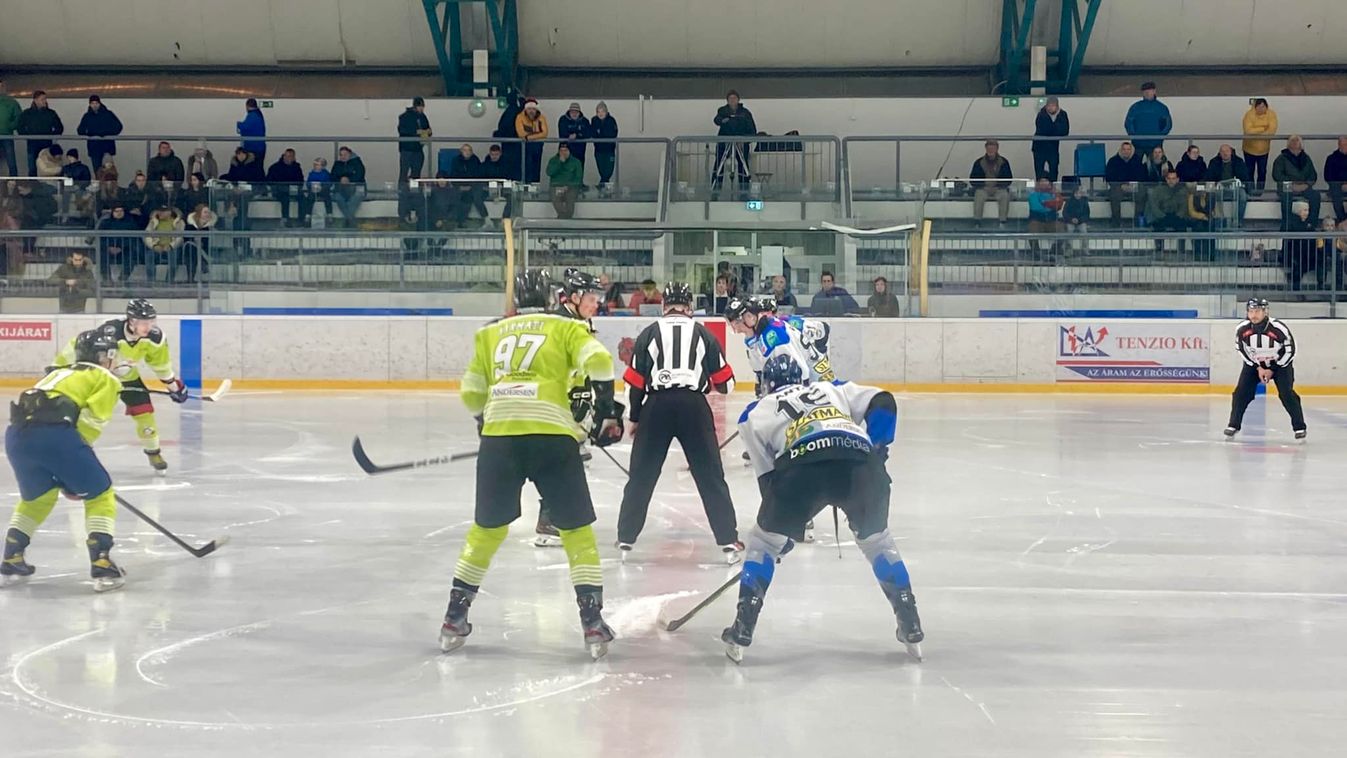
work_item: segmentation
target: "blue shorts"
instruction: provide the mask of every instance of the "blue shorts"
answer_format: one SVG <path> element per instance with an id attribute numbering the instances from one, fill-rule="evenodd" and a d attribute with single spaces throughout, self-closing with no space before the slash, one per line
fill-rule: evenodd
<path id="1" fill-rule="evenodd" d="M 31 425 L 22 429 L 10 425 L 5 436 L 6 453 L 19 485 L 21 497 L 27 501 L 32 501 L 54 488 L 60 488 L 84 498 L 100 495 L 112 487 L 111 478 L 92 449 L 72 426 L 64 425 Z"/>

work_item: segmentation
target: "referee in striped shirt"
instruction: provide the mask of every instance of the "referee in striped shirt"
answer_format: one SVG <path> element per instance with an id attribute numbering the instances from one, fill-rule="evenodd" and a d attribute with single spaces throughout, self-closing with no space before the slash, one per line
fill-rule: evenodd
<path id="1" fill-rule="evenodd" d="M 1300 398 L 1294 389 L 1294 361 L 1296 353 L 1296 344 L 1289 328 L 1281 321 L 1270 318 L 1268 300 L 1254 297 L 1247 302 L 1247 319 L 1236 328 L 1237 347 L 1244 363 L 1233 397 L 1230 419 L 1224 435 L 1231 438 L 1240 431 L 1245 410 L 1255 397 L 1258 383 L 1275 382 L 1281 403 L 1290 417 L 1295 438 L 1299 440 L 1305 439 L 1307 430 Z"/>
<path id="2" fill-rule="evenodd" d="M 732 386 L 733 373 L 716 338 L 691 316 L 693 293 L 688 283 L 670 282 L 663 291 L 664 316 L 645 328 L 635 342 L 632 360 L 623 377 L 629 392 L 629 426 L 634 439 L 629 480 L 624 491 L 618 523 L 618 547 L 624 554 L 632 548 L 644 526 L 650 500 L 672 441 L 678 439 L 686 456 L 714 537 L 731 564 L 738 561 L 743 548 L 738 539 L 735 513 L 723 469 L 713 416 L 704 395 L 713 389 L 725 393 Z"/>

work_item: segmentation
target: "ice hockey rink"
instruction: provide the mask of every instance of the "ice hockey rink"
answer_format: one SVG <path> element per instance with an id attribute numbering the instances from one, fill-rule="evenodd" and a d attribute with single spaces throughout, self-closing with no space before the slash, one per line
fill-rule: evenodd
<path id="1" fill-rule="evenodd" d="M 236 392 L 214 406 L 159 407 L 170 476 L 156 479 L 135 444 L 129 419 L 116 418 L 99 450 L 122 495 L 196 544 L 227 534 L 232 540 L 212 556 L 196 560 L 123 511 L 116 557 L 129 574 L 125 590 L 97 597 L 90 591 L 78 504 L 63 500 L 28 552 L 40 573 L 28 584 L 0 590 L 0 750 L 3 756 L 240 755 L 409 756 L 815 755 L 820 756 L 1340 756 L 1347 676 L 1347 510 L 1343 496 L 1347 399 L 1307 398 L 1310 442 L 1296 445 L 1279 404 L 1257 399 L 1236 442 L 1220 439 L 1229 403 L 1224 396 L 925 395 L 900 397 L 899 439 L 889 465 L 895 481 L 891 525 L 909 565 L 927 636 L 923 664 L 904 655 L 888 605 L 847 533 L 840 561 L 831 517 L 820 517 L 817 543 L 798 547 L 779 567 L 753 644 L 741 666 L 727 660 L 717 636 L 735 613 L 732 592 L 672 635 L 658 628 L 660 613 L 678 616 L 731 575 L 714 546 L 689 476 L 671 455 L 638 548 L 623 566 L 611 544 L 624 475 L 601 454 L 589 466 L 605 575 L 608 619 L 620 637 L 598 664 L 585 654 L 562 551 L 529 546 L 537 504 L 532 492 L 473 609 L 474 633 L 463 650 L 442 656 L 436 641 L 453 566 L 472 515 L 473 463 L 368 478 L 353 463 L 349 442 L 359 433 L 375 461 L 391 462 L 475 448 L 473 423 L 452 394 Z M 757 485 L 732 442 L 724 455 L 742 529 L 753 522 Z M 17 497 L 11 471 L 0 472 L 5 514 Z M 735 419 L 747 396 L 725 400 L 724 416 Z M 625 465 L 629 446 L 609 448 Z"/>

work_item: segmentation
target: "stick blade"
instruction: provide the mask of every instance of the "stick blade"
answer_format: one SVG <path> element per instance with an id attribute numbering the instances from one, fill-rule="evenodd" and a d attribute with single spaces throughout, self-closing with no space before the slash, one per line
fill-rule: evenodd
<path id="1" fill-rule="evenodd" d="M 192 551 L 195 556 L 199 558 L 203 558 L 211 554 L 229 542 L 229 536 L 225 535 L 218 538 L 203 546 Z"/>
<path id="2" fill-rule="evenodd" d="M 360 439 L 357 435 L 353 440 L 352 449 L 352 453 L 357 463 L 365 473 L 373 475 L 379 471 L 379 467 L 373 463 L 366 453 Z"/>
<path id="3" fill-rule="evenodd" d="M 204 401 L 217 402 L 221 399 L 229 392 L 232 387 L 232 379 L 225 378 L 220 384 L 214 392 L 207 396 L 203 397 Z"/>

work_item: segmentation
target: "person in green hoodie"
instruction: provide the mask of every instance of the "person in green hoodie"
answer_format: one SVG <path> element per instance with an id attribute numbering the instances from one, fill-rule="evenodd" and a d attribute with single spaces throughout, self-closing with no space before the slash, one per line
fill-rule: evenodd
<path id="1" fill-rule="evenodd" d="M 16 157 L 17 141 L 3 138 L 14 134 L 21 111 L 21 107 L 17 100 L 8 94 L 4 80 L 0 77 L 0 153 L 3 157 L 7 168 L 7 176 L 18 176 Z"/>
<path id="2" fill-rule="evenodd" d="M 549 160 L 546 171 L 550 181 L 553 205 L 558 219 L 571 219 L 574 215 L 577 192 L 583 181 L 583 166 L 577 159 L 573 158 L 568 144 L 563 143 L 559 146 L 558 153 Z"/>
<path id="3" fill-rule="evenodd" d="M 59 298 L 60 312 L 64 314 L 84 313 L 87 299 L 95 293 L 95 278 L 90 259 L 83 251 L 78 249 L 73 251 L 65 263 L 59 266 L 53 274 L 49 277 L 49 281 L 59 285 Z"/>

